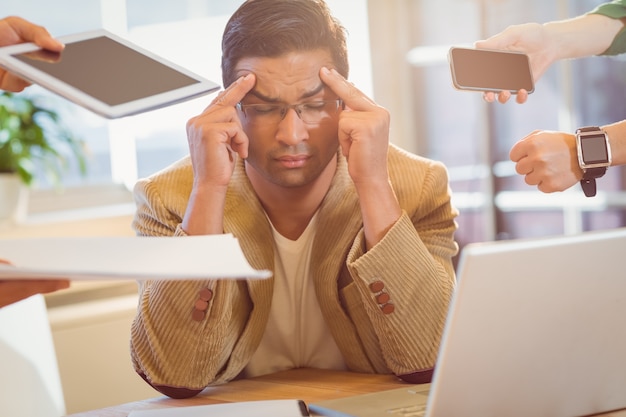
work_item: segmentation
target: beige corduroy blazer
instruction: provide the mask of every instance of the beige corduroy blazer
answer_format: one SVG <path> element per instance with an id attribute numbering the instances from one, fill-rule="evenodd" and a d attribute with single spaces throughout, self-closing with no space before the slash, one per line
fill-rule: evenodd
<path id="1" fill-rule="evenodd" d="M 403 211 L 402 216 L 377 245 L 365 252 L 361 213 L 356 192 L 348 172 L 346 159 L 338 152 L 338 167 L 330 188 L 319 210 L 318 224 L 310 268 L 322 313 L 349 369 L 356 372 L 406 374 L 430 370 L 434 365 L 450 297 L 456 281 L 451 259 L 458 251 L 454 238 L 456 210 L 451 206 L 446 170 L 441 163 L 416 156 L 390 145 L 388 160 L 391 181 Z M 265 280 L 149 281 L 141 284 L 138 311 L 132 326 L 131 353 L 134 366 L 153 385 L 198 389 L 232 380 L 241 373 L 260 342 L 271 306 L 273 282 L 272 278 Z M 192 169 L 190 159 L 186 158 L 140 182 L 135 189 L 137 212 L 133 225 L 139 236 L 185 236 L 180 226 L 192 187 Z M 227 192 L 224 216 L 224 231 L 237 237 L 249 262 L 254 268 L 273 270 L 273 249 L 271 227 L 239 160 Z M 194 321 L 191 316 L 200 290 L 208 287 L 213 293 L 204 320 Z M 373 291 L 370 284 L 376 282 L 384 287 L 381 291 Z M 386 292 L 387 302 L 380 304 L 378 296 Z"/>

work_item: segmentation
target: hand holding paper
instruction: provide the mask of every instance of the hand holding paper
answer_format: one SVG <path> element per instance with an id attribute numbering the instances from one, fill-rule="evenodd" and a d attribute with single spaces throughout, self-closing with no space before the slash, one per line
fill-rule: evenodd
<path id="1" fill-rule="evenodd" d="M 0 279 L 48 279 L 65 278 L 73 280 L 128 279 L 137 280 L 240 279 L 249 278 L 268 278 L 272 272 L 255 270 L 250 266 L 243 254 L 236 238 L 229 234 L 179 237 L 117 237 L 10 239 L 0 239 L 0 257 L 9 261 L 12 265 L 0 263 Z"/>

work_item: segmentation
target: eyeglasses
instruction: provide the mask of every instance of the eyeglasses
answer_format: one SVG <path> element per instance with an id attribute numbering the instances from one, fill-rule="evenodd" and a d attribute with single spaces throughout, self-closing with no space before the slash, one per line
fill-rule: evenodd
<path id="1" fill-rule="evenodd" d="M 294 109 L 299 118 L 305 123 L 310 124 L 316 124 L 328 119 L 332 118 L 343 105 L 341 99 L 333 100 L 321 100 L 292 105 L 286 104 L 249 104 L 237 103 L 236 108 L 242 111 L 248 121 L 252 123 L 277 124 L 282 120 L 290 109 Z"/>

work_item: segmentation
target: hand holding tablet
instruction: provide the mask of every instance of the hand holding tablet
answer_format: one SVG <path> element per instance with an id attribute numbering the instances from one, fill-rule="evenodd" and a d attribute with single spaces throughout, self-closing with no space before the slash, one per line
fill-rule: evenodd
<path id="1" fill-rule="evenodd" d="M 0 48 L 0 66 L 31 82 L 36 83 L 102 116 L 113 119 L 152 110 L 213 92 L 219 89 L 219 85 L 145 50 L 130 42 L 105 30 L 98 30 L 57 38 L 66 45 L 62 52 L 47 51 L 31 43 L 20 44 Z"/>

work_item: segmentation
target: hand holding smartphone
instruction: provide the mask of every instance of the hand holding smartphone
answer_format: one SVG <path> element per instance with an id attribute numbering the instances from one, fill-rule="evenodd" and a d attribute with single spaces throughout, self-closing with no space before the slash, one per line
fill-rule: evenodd
<path id="1" fill-rule="evenodd" d="M 449 60 L 453 84 L 455 88 L 462 90 L 491 92 L 509 91 L 514 94 L 523 89 L 530 93 L 534 92 L 534 81 L 528 57 L 525 53 L 509 51 L 452 47 L 449 52 Z"/>

